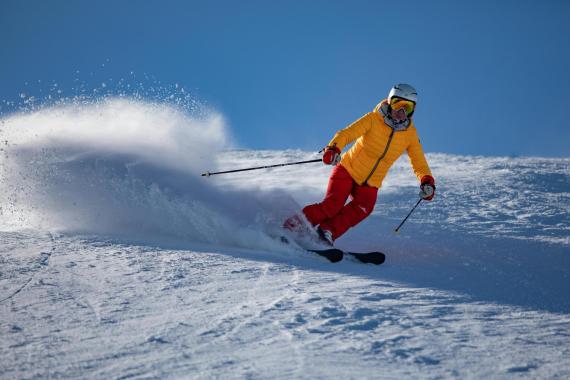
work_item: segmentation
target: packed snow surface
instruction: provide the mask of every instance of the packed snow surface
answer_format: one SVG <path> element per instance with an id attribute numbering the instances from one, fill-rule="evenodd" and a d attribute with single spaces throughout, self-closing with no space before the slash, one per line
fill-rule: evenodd
<path id="1" fill-rule="evenodd" d="M 169 105 L 113 98 L 87 104 L 63 104 L 26 113 L 2 116 L 0 128 L 0 378 L 285 378 L 570 378 L 570 162 L 569 158 L 479 157 L 429 153 L 427 157 L 438 183 L 435 202 L 423 202 L 397 236 L 392 231 L 417 201 L 418 187 L 406 157 L 395 163 L 383 185 L 373 215 L 337 241 L 339 248 L 357 251 L 382 250 L 388 261 L 380 267 L 347 260 L 336 264 L 274 240 L 282 220 L 306 204 L 322 200 L 330 168 L 318 163 L 208 177 L 199 176 L 205 172 L 318 158 L 314 152 L 229 150 L 224 117 L 212 111 L 194 115 Z"/>

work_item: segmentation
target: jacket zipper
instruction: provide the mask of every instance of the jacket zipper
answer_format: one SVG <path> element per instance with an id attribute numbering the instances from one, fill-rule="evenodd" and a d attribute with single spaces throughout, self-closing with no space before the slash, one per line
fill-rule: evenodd
<path id="1" fill-rule="evenodd" d="M 383 153 L 382 154 L 378 159 L 373 167 L 371 171 L 363 183 L 367 185 L 368 180 L 369 180 L 377 168 L 380 162 L 384 157 L 386 155 L 394 135 L 395 131 L 396 130 L 392 128 L 392 130 L 385 148 Z"/>

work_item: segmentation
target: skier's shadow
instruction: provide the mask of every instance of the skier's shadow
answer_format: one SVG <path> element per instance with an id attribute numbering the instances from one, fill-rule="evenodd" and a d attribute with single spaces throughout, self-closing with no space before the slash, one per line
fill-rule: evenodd
<path id="1" fill-rule="evenodd" d="M 466 296 L 473 300 L 520 306 L 529 309 L 536 309 L 554 312 L 570 312 L 570 298 L 568 294 L 570 283 L 570 256 L 565 248 L 560 245 L 503 237 L 486 237 L 442 231 L 437 225 L 428 226 L 410 223 L 406 226 L 406 230 L 398 235 L 391 233 L 391 223 L 383 223 L 376 220 L 350 232 L 345 240 L 340 239 L 338 243 L 339 248 L 349 248 L 367 251 L 380 246 L 387 255 L 387 262 L 379 268 L 366 267 L 366 271 L 360 271 L 356 266 L 349 267 L 360 275 L 365 274 L 376 278 L 387 279 L 422 288 L 426 287 L 456 292 Z"/>

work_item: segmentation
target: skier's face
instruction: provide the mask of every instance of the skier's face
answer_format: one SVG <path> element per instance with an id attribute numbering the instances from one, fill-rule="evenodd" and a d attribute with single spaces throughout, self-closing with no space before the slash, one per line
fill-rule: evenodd
<path id="1" fill-rule="evenodd" d="M 403 108 L 400 108 L 396 109 L 392 109 L 391 114 L 392 119 L 399 122 L 404 121 L 407 119 L 407 115 L 405 109 Z"/>
<path id="2" fill-rule="evenodd" d="M 415 103 L 411 101 L 396 97 L 390 98 L 390 105 L 392 110 L 391 113 L 391 117 L 396 121 L 405 121 L 408 117 L 413 111 L 415 107 Z"/>

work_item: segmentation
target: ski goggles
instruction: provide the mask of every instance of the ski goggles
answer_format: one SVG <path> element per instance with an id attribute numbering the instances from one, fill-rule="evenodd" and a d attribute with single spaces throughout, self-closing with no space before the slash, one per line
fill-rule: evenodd
<path id="1" fill-rule="evenodd" d="M 411 101 L 404 99 L 396 97 L 392 97 L 390 100 L 390 105 L 392 109 L 396 110 L 402 108 L 404 108 L 407 115 L 411 114 L 414 110 L 415 106 L 415 103 Z"/>

